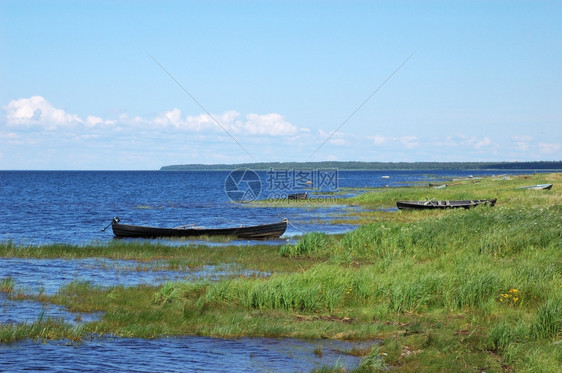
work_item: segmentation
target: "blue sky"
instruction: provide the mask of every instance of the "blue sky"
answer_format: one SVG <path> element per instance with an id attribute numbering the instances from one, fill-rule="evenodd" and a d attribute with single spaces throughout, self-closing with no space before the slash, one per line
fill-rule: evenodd
<path id="1" fill-rule="evenodd" d="M 88 170 L 155 169 L 168 164 L 341 160 L 397 162 L 434 161 L 517 161 L 562 160 L 562 3 L 558 1 L 72 1 L 0 1 L 0 169 L 65 169 Z M 180 83 L 201 106 L 196 103 L 173 79 Z M 152 58 L 165 68 L 172 79 Z"/>

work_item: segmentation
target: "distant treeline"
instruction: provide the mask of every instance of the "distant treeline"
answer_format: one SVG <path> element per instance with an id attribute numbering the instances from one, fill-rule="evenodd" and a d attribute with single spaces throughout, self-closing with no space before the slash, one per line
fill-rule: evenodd
<path id="1" fill-rule="evenodd" d="M 322 162 L 275 162 L 253 163 L 229 164 L 217 164 L 213 165 L 197 164 L 173 165 L 161 167 L 160 171 L 228 171 L 240 168 L 248 168 L 254 170 L 285 169 L 309 170 L 314 169 L 362 170 L 555 170 L 557 171 L 562 170 L 562 161 L 515 162 L 355 162 L 326 161 Z"/>

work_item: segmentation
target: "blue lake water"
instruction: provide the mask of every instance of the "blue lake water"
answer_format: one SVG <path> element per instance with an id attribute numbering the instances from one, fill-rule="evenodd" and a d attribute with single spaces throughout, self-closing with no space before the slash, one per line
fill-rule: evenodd
<path id="1" fill-rule="evenodd" d="M 184 337 L 149 340 L 131 338 L 105 339 L 76 343 L 61 341 L 38 343 L 26 341 L 0 346 L 0 371 L 18 372 L 22 371 L 77 372 L 306 372 L 326 366 L 338 366 L 350 370 L 357 367 L 360 359 L 347 353 L 353 348 L 363 348 L 375 342 L 352 342 L 325 340 L 318 341 L 293 339 L 255 338 L 225 339 L 188 336 Z M 314 349 L 321 349 L 322 354 L 316 354 Z"/>
<path id="2" fill-rule="evenodd" d="M 123 223 L 169 227 L 192 224 L 208 227 L 219 227 L 264 224 L 288 218 L 291 223 L 284 237 L 289 237 L 316 230 L 331 233 L 342 233 L 354 227 L 330 224 L 331 220 L 343 213 L 347 207 L 340 206 L 328 208 L 258 206 L 245 203 L 234 203 L 228 195 L 227 172 L 95 171 L 0 171 L 0 241 L 11 241 L 19 244 L 34 245 L 58 242 L 80 244 L 109 241 L 113 237 L 110 229 L 102 233 L 101 229 L 109 223 L 114 216 L 119 216 Z M 410 185 L 414 183 L 441 180 L 453 177 L 492 175 L 498 171 L 482 171 L 476 174 L 472 171 L 399 171 L 392 172 L 346 171 L 330 171 L 329 177 L 336 178 L 335 184 L 325 185 L 313 179 L 311 186 L 330 191 L 346 188 L 361 188 Z M 267 200 L 269 196 L 284 195 L 305 186 L 291 179 L 258 171 L 261 185 L 258 200 Z"/>
<path id="3" fill-rule="evenodd" d="M 57 243 L 87 244 L 108 242 L 114 238 L 110 230 L 100 232 L 117 215 L 123 223 L 171 227 L 189 224 L 211 227 L 263 224 L 288 218 L 291 223 L 281 240 L 272 240 L 270 244 L 282 244 L 293 236 L 312 231 L 340 233 L 353 229 L 352 225 L 333 225 L 331 220 L 354 208 L 339 205 L 318 207 L 275 207 L 233 202 L 232 183 L 228 183 L 229 172 L 85 171 L 0 171 L 0 242 L 11 241 L 20 245 L 35 245 Z M 257 338 L 225 339 L 188 336 L 176 338 L 162 338 L 154 340 L 98 338 L 80 343 L 23 341 L 0 345 L 0 371 L 177 371 L 282 372 L 307 371 L 327 365 L 354 369 L 359 363 L 359 358 L 343 353 L 362 344 L 339 341 Z M 237 269 L 228 266 L 174 271 L 159 268 L 157 263 L 142 263 L 91 258 L 73 260 L 0 258 L 0 279 L 12 278 L 18 292 L 51 294 L 72 281 L 87 281 L 98 286 L 157 284 L 170 280 L 207 278 L 211 280 L 236 273 Z M 235 187 L 251 192 L 251 197 L 264 200 L 302 191 L 310 186 L 317 187 L 312 196 L 333 196 L 329 192 L 345 190 L 347 196 L 361 191 L 343 189 L 409 185 L 470 176 L 488 176 L 506 172 L 490 171 L 402 171 L 398 172 L 328 171 L 323 180 L 316 173 L 313 180 L 305 176 L 291 179 L 289 174 L 257 172 L 260 188 L 257 194 L 255 180 L 234 180 Z M 0 294 L 0 323 L 29 323 L 44 317 L 60 318 L 72 324 L 91 321 L 104 315 L 73 314 L 58 306 L 29 301 L 12 300 L 5 294 Z M 202 242 L 187 240 L 159 240 L 176 245 Z M 237 245 L 254 244 L 250 241 L 233 241 Z M 313 351 L 322 348 L 321 356 Z"/>

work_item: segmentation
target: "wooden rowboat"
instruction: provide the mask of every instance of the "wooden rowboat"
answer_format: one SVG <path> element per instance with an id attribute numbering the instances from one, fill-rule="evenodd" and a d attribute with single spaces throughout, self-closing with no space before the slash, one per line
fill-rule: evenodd
<path id="1" fill-rule="evenodd" d="M 305 193 L 301 193 L 289 194 L 288 196 L 288 200 L 306 200 L 308 197 L 307 192 L 303 192 Z"/>
<path id="2" fill-rule="evenodd" d="M 520 187 L 519 189 L 524 189 L 541 190 L 549 190 L 552 188 L 553 184 L 539 184 L 537 185 Z"/>
<path id="3" fill-rule="evenodd" d="M 496 198 L 492 199 L 470 200 L 447 200 L 441 201 L 430 199 L 423 201 L 397 201 L 397 207 L 400 209 L 435 209 L 458 208 L 469 208 L 474 207 L 478 205 L 485 205 L 494 206 L 497 200 Z"/>
<path id="4" fill-rule="evenodd" d="M 209 236 L 231 236 L 244 239 L 266 240 L 267 239 L 279 238 L 285 232 L 288 222 L 287 218 L 277 223 L 268 224 L 262 225 L 225 228 L 199 228 L 186 226 L 173 228 L 165 228 L 131 225 L 121 224 L 119 218 L 115 217 L 111 224 L 114 235 L 119 238 L 127 237 L 132 238 L 188 237 Z"/>

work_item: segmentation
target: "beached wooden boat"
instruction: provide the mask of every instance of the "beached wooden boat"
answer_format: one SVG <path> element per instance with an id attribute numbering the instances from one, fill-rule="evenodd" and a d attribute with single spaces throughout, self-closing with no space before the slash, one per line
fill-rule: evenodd
<path id="1" fill-rule="evenodd" d="M 527 186 L 526 186 L 518 188 L 519 189 L 523 189 L 542 190 L 549 190 L 552 188 L 553 184 L 537 184 L 539 185 Z"/>
<path id="2" fill-rule="evenodd" d="M 288 200 L 306 200 L 308 197 L 307 192 L 303 192 L 305 193 L 301 193 L 289 194 L 288 196 Z"/>
<path id="3" fill-rule="evenodd" d="M 397 207 L 400 209 L 435 209 L 458 208 L 469 208 L 474 207 L 478 205 L 487 205 L 494 206 L 497 200 L 496 198 L 492 199 L 468 200 L 445 200 L 441 201 L 437 200 L 429 199 L 425 201 L 397 201 Z"/>
<path id="4" fill-rule="evenodd" d="M 247 226 L 224 228 L 203 228 L 186 226 L 171 228 L 165 228 L 131 225 L 121 224 L 119 218 L 115 217 L 111 225 L 115 236 L 121 238 L 125 237 L 136 238 L 182 237 L 217 236 L 230 236 L 245 239 L 251 239 L 262 240 L 278 238 L 285 232 L 288 222 L 287 218 L 277 223 L 252 226 Z"/>

